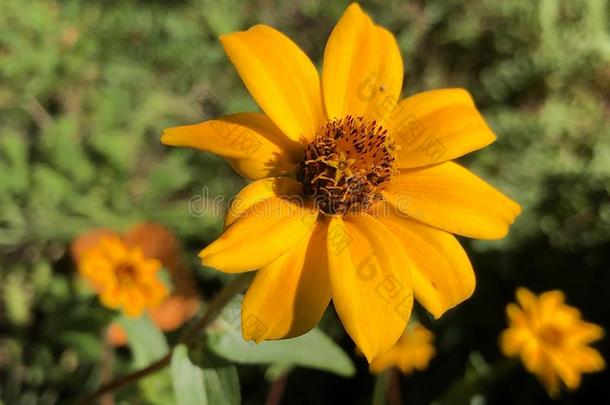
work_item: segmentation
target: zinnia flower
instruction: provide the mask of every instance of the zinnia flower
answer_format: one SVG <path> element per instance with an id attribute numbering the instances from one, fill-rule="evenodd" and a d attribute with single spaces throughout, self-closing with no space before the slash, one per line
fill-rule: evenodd
<path id="1" fill-rule="evenodd" d="M 599 352 L 588 345 L 601 338 L 604 332 L 602 328 L 597 325 L 583 321 L 579 310 L 565 304 L 563 292 L 556 290 L 543 293 L 537 297 L 525 288 L 519 288 L 516 293 L 518 305 L 511 303 L 506 308 L 509 326 L 502 334 L 500 343 L 503 353 L 508 356 L 520 356 L 527 370 L 537 376 L 545 386 L 550 396 L 556 396 L 560 391 L 560 380 L 568 389 L 573 390 L 579 387 L 582 373 L 596 372 L 605 368 L 605 362 Z"/>
<path id="2" fill-rule="evenodd" d="M 99 229 L 83 234 L 72 243 L 72 256 L 78 264 L 79 271 L 97 290 L 104 305 L 114 309 L 120 308 L 129 316 L 139 316 L 146 309 L 155 323 L 163 330 L 174 330 L 193 315 L 199 303 L 193 281 L 185 271 L 179 258 L 177 242 L 172 233 L 160 224 L 146 223 L 134 226 L 123 237 L 107 229 Z M 118 324 L 111 324 L 109 331 L 109 339 L 114 345 L 125 344 L 125 335 Z M 160 271 L 163 266 L 169 271 L 173 289 L 171 296 L 160 278 Z"/>
<path id="3" fill-rule="evenodd" d="M 325 49 L 321 79 L 313 63 L 293 41 L 269 26 L 257 25 L 248 30 L 220 36 L 221 42 L 247 88 L 263 112 L 238 113 L 198 124 L 165 129 L 162 138 L 163 144 L 193 147 L 223 156 L 242 175 L 255 181 L 241 191 L 228 211 L 224 234 L 200 253 L 203 264 L 231 274 L 260 269 L 242 302 L 243 337 L 259 341 L 300 335 L 313 328 L 332 299 L 343 325 L 369 361 L 387 350 L 400 338 L 409 318 L 414 295 L 436 318 L 471 295 L 475 284 L 474 272 L 464 251 L 452 233 L 482 239 L 504 238 L 520 207 L 464 167 L 449 161 L 494 142 L 495 138 L 464 89 L 444 89 L 425 92 L 399 101 L 404 73 L 400 51 L 392 34 L 372 21 L 357 4 L 351 4 L 332 32 Z"/>
<path id="4" fill-rule="evenodd" d="M 433 344 L 434 335 L 421 324 L 415 323 L 407 328 L 396 344 L 388 351 L 377 356 L 370 365 L 371 372 L 375 373 L 379 373 L 392 367 L 396 367 L 406 374 L 410 373 L 416 370 L 424 370 L 428 367 L 430 360 L 435 355 L 435 348 Z"/>

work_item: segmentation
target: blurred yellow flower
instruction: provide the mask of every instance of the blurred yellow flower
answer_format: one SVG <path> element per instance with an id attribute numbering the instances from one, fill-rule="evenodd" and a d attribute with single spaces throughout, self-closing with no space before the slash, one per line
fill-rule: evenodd
<path id="1" fill-rule="evenodd" d="M 421 371 L 427 369 L 430 359 L 435 355 L 435 348 L 433 344 L 434 334 L 417 322 L 407 328 L 396 344 L 388 351 L 378 356 L 371 362 L 370 367 L 371 372 L 375 373 L 379 373 L 391 367 L 396 367 L 406 374 L 417 370 Z"/>
<path id="2" fill-rule="evenodd" d="M 357 4 L 351 4 L 332 31 L 325 50 L 321 78 L 307 55 L 285 35 L 266 25 L 257 25 L 246 31 L 222 35 L 220 41 L 243 81 L 263 112 L 238 113 L 198 124 L 165 129 L 161 141 L 168 145 L 193 147 L 223 156 L 242 175 L 255 181 L 241 191 L 227 213 L 225 233 L 199 254 L 203 264 L 231 274 L 260 269 L 244 299 L 242 312 L 243 338 L 257 341 L 302 335 L 316 325 L 331 299 L 345 328 L 369 360 L 390 349 L 405 329 L 415 296 L 436 318 L 471 295 L 476 283 L 471 263 L 453 233 L 479 239 L 496 239 L 504 237 L 521 207 L 466 169 L 451 160 L 488 145 L 496 139 L 465 89 L 436 89 L 400 100 L 404 71 L 400 51 L 392 33 L 374 23 Z"/>
<path id="3" fill-rule="evenodd" d="M 79 268 L 84 265 L 87 252 L 103 250 L 102 242 L 104 239 L 121 240 L 125 247 L 130 250 L 140 250 L 146 260 L 159 261 L 163 267 L 168 270 L 172 286 L 172 291 L 170 295 L 165 297 L 159 305 L 146 308 L 149 315 L 155 324 L 163 331 L 171 331 L 176 329 L 193 316 L 199 306 L 200 301 L 196 287 L 196 283 L 186 269 L 182 260 L 178 241 L 172 232 L 162 225 L 155 223 L 142 223 L 134 226 L 121 236 L 108 229 L 96 229 L 83 234 L 73 241 L 71 248 L 72 257 L 79 264 Z M 118 323 L 112 323 L 108 329 L 107 338 L 113 345 L 119 346 L 127 343 L 126 334 Z"/>
<path id="4" fill-rule="evenodd" d="M 98 244 L 82 252 L 78 261 L 78 267 L 80 274 L 86 278 L 98 292 L 101 301 L 105 306 L 115 309 L 122 309 L 125 314 L 131 317 L 137 317 L 147 308 L 156 308 L 167 297 L 168 291 L 158 275 L 162 267 L 160 260 L 145 257 L 141 248 L 127 245 L 122 239 L 116 236 L 101 236 Z"/>
<path id="5" fill-rule="evenodd" d="M 518 305 L 512 303 L 507 306 L 507 312 L 509 327 L 502 333 L 500 343 L 503 353 L 508 356 L 519 356 L 528 370 L 539 378 L 551 396 L 557 396 L 560 391 L 560 379 L 570 391 L 578 388 L 581 381 L 581 374 L 599 371 L 605 368 L 605 363 L 600 353 L 587 345 L 602 338 L 604 332 L 602 328 L 594 324 L 583 321 L 579 310 L 565 304 L 563 292 L 556 290 L 543 293 L 537 297 L 525 288 L 519 288 L 516 293 Z"/>

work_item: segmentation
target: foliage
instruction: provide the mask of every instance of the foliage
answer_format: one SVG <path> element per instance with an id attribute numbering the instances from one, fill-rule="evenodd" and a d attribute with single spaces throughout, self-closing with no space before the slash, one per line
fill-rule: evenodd
<path id="1" fill-rule="evenodd" d="M 141 220 L 161 222 L 178 234 L 202 291 L 209 296 L 225 278 L 198 265 L 195 252 L 215 238 L 222 228 L 223 203 L 244 184 L 225 162 L 208 154 L 163 147 L 158 140 L 162 128 L 201 120 L 226 113 L 256 109 L 222 51 L 217 35 L 261 22 L 271 24 L 296 40 L 318 64 L 321 60 L 325 40 L 348 1 L 202 0 L 88 2 L 80 0 L 38 0 L 27 3 L 15 0 L 0 0 L 0 337 L 0 403 L 64 403 L 97 387 L 109 354 L 102 335 L 114 315 L 102 308 L 87 286 L 75 274 L 68 243 L 85 230 L 101 226 L 123 231 Z M 542 0 L 537 2 L 475 1 L 368 1 L 361 5 L 397 36 L 406 63 L 405 94 L 433 88 L 456 86 L 468 88 L 499 138 L 495 144 L 463 162 L 523 205 L 524 212 L 504 241 L 466 243 L 479 277 L 474 297 L 435 323 L 420 309 L 418 318 L 437 334 L 438 352 L 428 372 L 402 379 L 405 399 L 410 403 L 428 403 L 438 397 L 447 403 L 462 403 L 476 397 L 520 403 L 540 403 L 548 399 L 533 377 L 518 369 L 507 372 L 497 347 L 497 334 L 505 325 L 503 308 L 519 284 L 539 291 L 560 288 L 588 320 L 610 327 L 610 302 L 605 298 L 610 258 L 610 136 L 608 96 L 610 92 L 610 6 L 606 0 Z M 368 401 L 374 389 L 363 358 L 351 355 L 358 368 L 354 379 L 301 369 L 297 358 L 289 367 L 274 358 L 238 366 L 243 401 L 260 403 L 270 383 L 264 376 L 288 375 L 287 402 Z M 135 398 L 162 401 L 172 395 L 172 376 L 182 369 L 196 388 L 203 377 L 204 392 L 234 383 L 237 371 L 222 358 L 218 369 L 192 359 L 208 350 L 206 345 L 198 355 L 180 347 L 169 371 L 149 378 L 160 380 L 119 391 L 117 398 L 131 403 Z M 139 325 L 129 334 L 133 350 L 116 350 L 114 372 L 121 374 L 163 353 L 167 340 L 150 324 Z M 603 374 L 588 377 L 580 391 L 562 398 L 566 403 L 588 403 L 608 393 Z M 330 358 L 323 368 L 344 376 L 352 372 L 344 354 L 322 334 L 315 345 Z M 352 355 L 353 348 L 330 310 L 320 327 Z M 140 353 L 132 342 L 156 336 L 157 352 Z M 610 348 L 606 340 L 599 347 L 608 359 Z M 235 363 L 251 363 L 238 355 L 233 352 Z M 149 328 L 138 338 L 138 328 Z M 174 387 L 185 385 L 174 378 Z"/>

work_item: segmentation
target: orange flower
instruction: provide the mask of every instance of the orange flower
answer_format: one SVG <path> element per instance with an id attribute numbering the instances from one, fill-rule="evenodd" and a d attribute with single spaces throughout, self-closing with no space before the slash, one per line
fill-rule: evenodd
<path id="1" fill-rule="evenodd" d="M 112 308 L 122 307 L 128 316 L 136 316 L 147 310 L 154 322 L 163 330 L 174 330 L 194 314 L 199 304 L 194 283 L 185 270 L 179 258 L 177 242 L 173 234 L 161 225 L 146 223 L 134 227 L 122 237 L 109 230 L 97 229 L 82 235 L 72 243 L 72 253 L 82 275 L 89 280 L 98 292 L 103 303 Z M 109 340 L 116 345 L 124 344 L 126 340 L 124 332 L 118 324 L 112 324 L 108 333 Z M 168 297 L 168 291 L 157 275 L 162 266 L 169 270 L 174 292 Z M 122 267 L 129 263 L 133 268 L 133 279 L 122 279 Z"/>
<path id="2" fill-rule="evenodd" d="M 122 309 L 128 316 L 135 317 L 139 316 L 145 308 L 153 308 L 159 305 L 167 294 L 167 289 L 157 275 L 162 268 L 160 260 L 145 258 L 140 248 L 129 248 L 119 237 L 103 237 L 98 246 L 85 252 L 78 265 L 81 275 L 88 279 L 98 292 L 101 301 L 105 306 L 115 309 Z"/>
<path id="3" fill-rule="evenodd" d="M 220 36 L 220 42 L 262 112 L 238 113 L 197 124 L 164 129 L 161 141 L 168 145 L 193 147 L 223 156 L 242 175 L 255 181 L 241 191 L 227 213 L 225 233 L 200 253 L 202 264 L 229 273 L 259 270 L 243 301 L 242 320 L 244 339 L 258 341 L 297 336 L 309 331 L 319 321 L 331 298 L 344 327 L 369 360 L 390 349 L 406 328 L 414 297 L 436 317 L 471 296 L 475 286 L 474 273 L 468 257 L 453 234 L 482 239 L 502 239 L 521 210 L 519 205 L 452 160 L 491 144 L 496 138 L 478 111 L 470 94 L 462 89 L 439 89 L 400 99 L 404 75 L 403 62 L 396 40 L 388 30 L 375 24 L 356 4 L 351 4 L 337 23 L 326 45 L 321 76 L 306 54 L 286 36 L 267 25 L 256 25 L 248 30 Z"/>
<path id="4" fill-rule="evenodd" d="M 506 309 L 510 326 L 502 333 L 500 343 L 503 353 L 508 356 L 520 356 L 526 368 L 540 379 L 552 397 L 560 393 L 560 379 L 570 391 L 579 387 L 581 380 L 581 374 L 599 371 L 605 369 L 605 363 L 599 352 L 587 345 L 603 337 L 604 330 L 599 326 L 582 320 L 580 311 L 564 303 L 565 299 L 563 292 L 556 290 L 543 293 L 537 297 L 525 288 L 519 288 L 516 293 L 519 304 L 510 303 Z"/>
<path id="5" fill-rule="evenodd" d="M 407 328 L 396 344 L 388 351 L 376 357 L 370 365 L 371 372 L 375 373 L 379 373 L 391 367 L 397 367 L 405 374 L 410 373 L 416 370 L 425 370 L 435 353 L 435 348 L 433 344 L 434 336 L 432 333 L 419 323 L 415 323 Z"/>

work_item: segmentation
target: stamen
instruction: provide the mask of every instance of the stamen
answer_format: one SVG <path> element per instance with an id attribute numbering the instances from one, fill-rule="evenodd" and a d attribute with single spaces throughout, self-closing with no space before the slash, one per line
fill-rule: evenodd
<path id="1" fill-rule="evenodd" d="M 351 213 L 365 210 L 375 202 L 381 199 L 379 190 L 392 176 L 396 170 L 394 166 L 396 148 L 387 130 L 375 121 L 365 121 L 363 117 L 348 116 L 341 119 L 332 120 L 322 126 L 308 147 L 297 171 L 297 179 L 302 182 L 305 195 L 312 197 L 320 210 L 330 215 Z"/>

